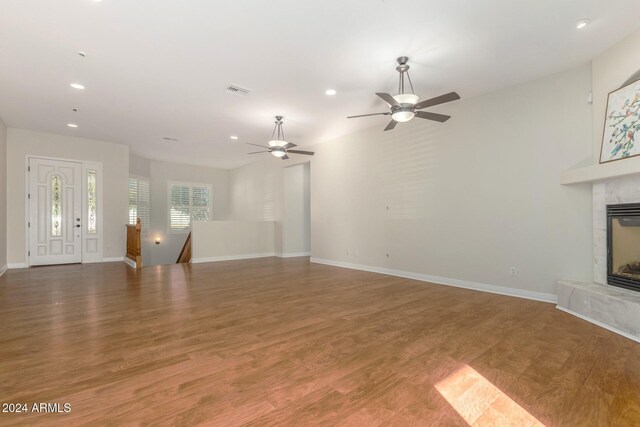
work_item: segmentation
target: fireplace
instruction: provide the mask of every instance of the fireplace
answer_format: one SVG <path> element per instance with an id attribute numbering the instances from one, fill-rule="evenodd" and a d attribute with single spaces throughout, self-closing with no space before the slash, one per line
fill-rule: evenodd
<path id="1" fill-rule="evenodd" d="M 628 204 L 607 205 L 607 280 L 608 284 L 633 290 L 640 291 L 640 203 Z"/>

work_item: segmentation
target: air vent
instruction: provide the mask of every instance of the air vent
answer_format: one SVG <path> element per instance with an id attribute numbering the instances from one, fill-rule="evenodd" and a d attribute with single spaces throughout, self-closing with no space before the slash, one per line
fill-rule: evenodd
<path id="1" fill-rule="evenodd" d="M 176 142 L 178 141 L 178 139 L 169 137 L 163 137 L 163 140 L 167 141 L 171 141 Z"/>
<path id="2" fill-rule="evenodd" d="M 249 90 L 232 84 L 226 90 L 227 93 L 233 94 L 237 96 L 244 96 L 250 93 L 250 91 Z"/>

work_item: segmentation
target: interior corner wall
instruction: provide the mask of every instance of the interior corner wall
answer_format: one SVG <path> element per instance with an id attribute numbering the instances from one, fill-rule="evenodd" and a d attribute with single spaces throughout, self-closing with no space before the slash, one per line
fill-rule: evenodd
<path id="1" fill-rule="evenodd" d="M 103 226 L 103 258 L 122 258 L 126 250 L 126 235 L 124 227 L 128 220 L 128 187 L 129 165 L 129 147 L 121 144 L 26 130 L 10 128 L 7 131 L 7 206 L 12 206 L 7 212 L 8 263 L 18 265 L 26 263 L 26 253 L 25 221 L 26 173 L 25 168 L 27 156 L 37 156 L 99 162 L 103 163 L 103 203 L 108 208 L 103 210 L 104 219 Z"/>
<path id="2" fill-rule="evenodd" d="M 1 276 L 6 269 L 7 265 L 7 191 L 7 129 L 0 118 L 0 274 Z"/>
<path id="3" fill-rule="evenodd" d="M 309 188 L 309 162 L 283 168 L 283 208 L 282 231 L 282 252 L 283 256 L 298 256 L 310 253 L 310 211 Z"/>
<path id="4" fill-rule="evenodd" d="M 640 70 L 640 29 L 627 38 L 611 47 L 592 60 L 593 112 L 593 122 L 594 126 L 593 139 L 593 149 L 594 163 L 599 164 L 608 94 L 622 86 L 630 77 Z M 619 167 L 625 166 L 630 173 L 640 171 L 640 158 L 626 159 Z"/>
<path id="5" fill-rule="evenodd" d="M 591 280 L 592 217 L 591 190 L 588 186 L 560 186 L 561 173 L 591 153 L 591 105 L 586 102 L 591 86 L 591 68 L 586 65 L 553 76 L 469 99 L 437 107 L 437 112 L 453 115 L 445 124 L 416 120 L 398 126 L 391 132 L 382 132 L 385 122 L 379 119 L 376 128 L 314 146 L 315 155 L 311 164 L 311 252 L 313 258 L 329 261 L 398 271 L 553 295 L 558 279 Z M 516 276 L 511 275 L 511 267 L 516 267 Z"/>
<path id="6" fill-rule="evenodd" d="M 262 160 L 239 167 L 230 171 L 229 179 L 230 219 L 240 221 L 274 221 L 275 231 L 275 253 L 282 253 L 283 249 L 282 230 L 283 208 L 283 175 L 284 161 L 269 156 Z"/>
<path id="7" fill-rule="evenodd" d="M 142 251 L 143 265 L 171 264 L 175 263 L 185 242 L 188 233 L 169 233 L 168 228 L 168 181 L 211 184 L 213 189 L 212 200 L 214 220 L 229 220 L 229 170 L 220 169 L 144 159 L 137 156 L 132 156 L 130 172 L 135 175 L 150 178 L 150 228 L 142 232 Z M 160 245 L 155 244 L 156 239 L 160 240 Z"/>
<path id="8" fill-rule="evenodd" d="M 138 176 L 139 177 L 150 178 L 151 174 L 151 160 L 146 158 L 141 157 L 130 152 L 129 171 L 130 175 Z"/>

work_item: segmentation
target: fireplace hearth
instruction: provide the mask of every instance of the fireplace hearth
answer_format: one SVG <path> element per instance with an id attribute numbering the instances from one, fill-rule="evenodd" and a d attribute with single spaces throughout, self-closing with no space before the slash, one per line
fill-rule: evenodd
<path id="1" fill-rule="evenodd" d="M 607 284 L 633 290 L 640 291 L 640 203 L 628 204 L 607 205 Z"/>

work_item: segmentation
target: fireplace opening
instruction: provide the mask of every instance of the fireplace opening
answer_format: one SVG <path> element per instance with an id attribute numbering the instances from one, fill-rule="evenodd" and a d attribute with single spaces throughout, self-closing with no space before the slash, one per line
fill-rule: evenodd
<path id="1" fill-rule="evenodd" d="M 608 255 L 607 270 L 607 280 L 608 284 L 634 290 L 640 291 L 640 203 L 636 204 L 607 205 L 607 251 Z"/>

